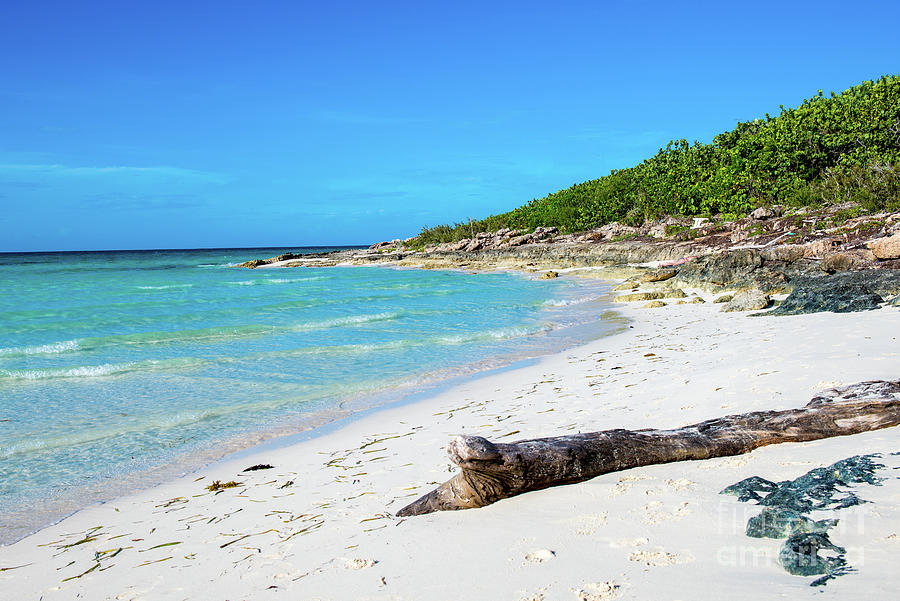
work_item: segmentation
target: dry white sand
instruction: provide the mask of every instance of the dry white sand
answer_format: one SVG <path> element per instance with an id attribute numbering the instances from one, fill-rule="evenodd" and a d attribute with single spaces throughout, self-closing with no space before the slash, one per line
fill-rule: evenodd
<path id="1" fill-rule="evenodd" d="M 895 599 L 900 581 L 895 562 L 900 554 L 900 480 L 889 469 L 883 486 L 860 485 L 858 495 L 873 502 L 835 513 L 842 520 L 831 539 L 848 549 L 848 559 L 857 571 L 812 589 L 809 578 L 789 575 L 774 561 L 782 541 L 745 537 L 745 523 L 759 508 L 719 494 L 724 487 L 753 475 L 781 481 L 859 453 L 881 452 L 891 466 L 900 464 L 900 428 L 808 443 L 769 446 L 744 456 L 645 467 L 598 477 L 588 482 L 525 494 L 481 509 L 398 519 L 392 513 L 453 474 L 443 448 L 454 433 L 471 433 L 502 441 L 613 428 L 676 427 L 724 414 L 803 406 L 819 390 L 838 384 L 900 377 L 900 310 L 893 308 L 853 314 L 758 318 L 720 313 L 717 304 L 622 309 L 636 321 L 625 333 L 543 359 L 530 366 L 478 378 L 415 404 L 378 411 L 319 438 L 218 464 L 135 495 L 85 509 L 58 524 L 0 550 L 0 593 L 2 600 L 110 599 L 133 600 L 450 600 L 705 599 L 838 598 Z M 213 494 L 204 488 L 214 480 L 238 480 L 242 485 Z M 274 469 L 240 473 L 257 462 L 275 465 Z"/>

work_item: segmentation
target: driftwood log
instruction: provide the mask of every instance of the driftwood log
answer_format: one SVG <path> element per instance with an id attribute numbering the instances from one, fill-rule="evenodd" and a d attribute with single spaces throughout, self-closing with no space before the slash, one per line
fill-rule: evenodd
<path id="1" fill-rule="evenodd" d="M 808 441 L 875 430 L 900 424 L 900 380 L 894 381 L 870 381 L 827 390 L 815 397 L 804 408 L 779 411 L 762 411 L 723 417 L 672 430 L 614 430 L 496 444 L 478 436 L 457 436 L 447 447 L 450 458 L 462 471 L 434 490 L 399 511 L 397 516 L 413 516 L 438 511 L 481 507 L 505 498 L 554 486 L 581 482 L 603 474 L 646 465 L 738 455 L 769 444 Z"/>

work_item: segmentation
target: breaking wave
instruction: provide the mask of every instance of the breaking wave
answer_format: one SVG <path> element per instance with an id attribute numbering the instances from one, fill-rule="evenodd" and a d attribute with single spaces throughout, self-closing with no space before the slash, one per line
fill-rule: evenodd
<path id="1" fill-rule="evenodd" d="M 79 340 L 74 340 L 63 341 L 40 345 L 17 347 L 0 348 L 0 356 L 16 356 L 39 355 L 51 355 L 74 351 L 79 349 Z"/>

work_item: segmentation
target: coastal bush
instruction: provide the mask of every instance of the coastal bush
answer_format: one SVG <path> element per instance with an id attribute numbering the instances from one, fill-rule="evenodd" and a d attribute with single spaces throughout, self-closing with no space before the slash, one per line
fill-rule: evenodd
<path id="1" fill-rule="evenodd" d="M 691 230 L 688 226 L 676 225 L 667 225 L 665 228 L 665 234 L 667 237 L 671 237 L 682 232 L 689 231 Z"/>
<path id="2" fill-rule="evenodd" d="M 416 241 L 422 245 L 450 242 L 506 227 L 531 231 L 538 227 L 557 227 L 563 233 L 583 231 L 616 221 L 636 226 L 665 214 L 680 216 L 719 215 L 720 219 L 733 220 L 760 206 L 780 204 L 796 207 L 853 202 L 869 212 L 900 209 L 900 74 L 862 83 L 839 94 L 823 95 L 822 90 L 796 108 L 781 108 L 780 114 L 738 123 L 733 130 L 716 135 L 710 144 L 675 139 L 642 163 L 553 193 L 502 214 L 455 224 L 424 228 Z"/>
<path id="3" fill-rule="evenodd" d="M 875 212 L 900 208 L 900 164 L 875 164 L 865 166 L 853 165 L 827 169 L 821 182 L 818 186 L 823 197 L 830 203 L 853 202 L 866 212 Z"/>

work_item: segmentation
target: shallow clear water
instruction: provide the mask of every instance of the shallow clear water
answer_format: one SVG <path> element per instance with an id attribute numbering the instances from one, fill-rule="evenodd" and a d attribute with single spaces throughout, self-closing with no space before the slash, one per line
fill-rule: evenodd
<path id="1" fill-rule="evenodd" d="M 605 285 L 567 279 L 540 281 L 509 273 L 484 274 L 360 267 L 243 270 L 229 267 L 236 262 L 295 249 L 163 251 L 0 255 L 0 494 L 0 543 L 8 541 L 90 501 L 143 482 L 163 466 L 193 467 L 271 435 L 301 430 L 356 409 L 387 401 L 451 378 L 559 349 L 612 331 L 618 325 L 600 317 L 608 308 Z"/>

